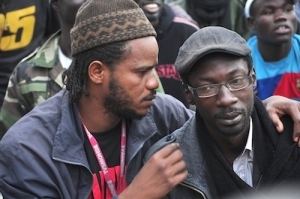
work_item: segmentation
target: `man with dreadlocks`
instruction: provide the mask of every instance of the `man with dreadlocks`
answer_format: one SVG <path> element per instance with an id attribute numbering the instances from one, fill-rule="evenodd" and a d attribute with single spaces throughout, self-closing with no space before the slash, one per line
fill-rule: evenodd
<path id="1" fill-rule="evenodd" d="M 163 94 L 156 94 L 155 90 L 158 86 L 158 81 L 153 72 L 158 62 L 158 48 L 153 27 L 143 12 L 133 0 L 90 0 L 84 2 L 77 12 L 74 26 L 71 30 L 71 53 L 73 61 L 66 74 L 66 88 L 39 105 L 15 123 L 4 136 L 0 143 L 0 191 L 4 198 L 37 198 L 92 199 L 128 198 L 157 199 L 162 198 L 175 186 L 186 178 L 187 174 L 183 157 L 178 144 L 172 143 L 160 149 L 145 163 L 143 158 L 145 153 L 157 140 L 179 128 L 189 119 L 192 114 L 183 104 L 171 96 Z M 273 115 L 278 123 L 279 118 Z"/>
<path id="2" fill-rule="evenodd" d="M 158 60 L 158 46 L 155 38 L 156 32 L 144 13 L 134 1 L 128 0 L 113 0 L 109 1 L 95 0 L 84 1 L 78 11 L 74 26 L 71 30 L 71 53 L 73 61 L 66 74 L 66 89 L 37 106 L 28 114 L 22 118 L 10 128 L 1 141 L 0 148 L 0 191 L 4 198 L 70 198 L 74 199 L 99 198 L 103 199 L 114 198 L 161 198 L 169 192 L 173 187 L 184 179 L 187 175 L 181 153 L 177 144 L 171 144 L 161 150 L 149 161 L 142 167 L 144 153 L 153 143 L 163 136 L 172 132 L 181 126 L 191 116 L 191 111 L 173 97 L 155 93 L 159 83 L 154 73 Z"/>

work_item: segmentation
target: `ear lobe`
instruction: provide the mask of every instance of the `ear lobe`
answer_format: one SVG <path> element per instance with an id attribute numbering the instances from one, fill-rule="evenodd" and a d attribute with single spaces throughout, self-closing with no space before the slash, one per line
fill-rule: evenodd
<path id="1" fill-rule="evenodd" d="M 193 98 L 193 93 L 191 93 L 191 92 L 188 88 L 186 84 L 182 83 L 183 90 L 186 97 L 189 103 L 189 104 L 194 105 L 195 105 L 194 96 Z"/>
<path id="2" fill-rule="evenodd" d="M 255 68 L 253 67 L 251 74 L 253 84 L 253 88 L 256 88 L 257 85 L 257 81 L 256 77 Z"/>
<path id="3" fill-rule="evenodd" d="M 103 82 L 105 75 L 106 68 L 102 62 L 98 61 L 95 61 L 91 62 L 88 68 L 88 74 L 89 78 L 93 83 L 98 84 Z"/>
<path id="4" fill-rule="evenodd" d="M 194 105 L 195 105 L 195 103 L 194 98 L 190 98 L 192 99 L 188 99 L 189 104 Z"/>
<path id="5" fill-rule="evenodd" d="M 247 22 L 249 29 L 250 29 L 254 31 L 255 31 L 255 22 L 253 18 L 254 17 L 249 17 L 248 19 L 247 17 Z"/>

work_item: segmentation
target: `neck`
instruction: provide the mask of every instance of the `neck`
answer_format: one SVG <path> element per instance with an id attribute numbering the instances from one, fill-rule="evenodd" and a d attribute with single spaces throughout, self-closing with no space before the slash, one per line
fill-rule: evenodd
<path id="1" fill-rule="evenodd" d="M 71 52 L 71 45 L 70 34 L 69 36 L 70 29 L 62 27 L 61 30 L 62 28 L 61 36 L 59 44 L 62 51 L 64 55 L 72 59 Z"/>
<path id="2" fill-rule="evenodd" d="M 259 51 L 261 54 L 264 61 L 269 62 L 279 61 L 280 60 L 287 56 L 292 46 L 291 40 L 290 42 L 286 42 L 282 44 L 275 45 L 270 43 L 258 41 L 258 47 Z"/>
<path id="3" fill-rule="evenodd" d="M 234 160 L 239 156 L 244 149 L 246 145 L 249 131 L 245 131 L 237 136 L 236 136 L 228 138 L 220 137 L 221 136 L 217 133 L 218 134 L 211 134 L 219 149 L 224 156 L 226 158 L 230 165 L 232 165 Z"/>
<path id="4" fill-rule="evenodd" d="M 93 101 L 87 98 L 92 98 L 90 97 L 82 97 L 78 103 L 78 108 L 82 121 L 87 128 L 90 132 L 96 132 L 100 133 L 108 131 L 115 127 L 119 122 L 120 122 L 121 118 L 114 117 L 106 113 L 105 109 L 104 107 L 100 107 L 98 103 L 93 103 Z"/>

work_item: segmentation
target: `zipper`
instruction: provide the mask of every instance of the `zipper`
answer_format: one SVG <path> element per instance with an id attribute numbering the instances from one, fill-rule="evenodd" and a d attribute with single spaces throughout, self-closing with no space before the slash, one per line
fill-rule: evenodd
<path id="1" fill-rule="evenodd" d="M 196 188 L 192 186 L 185 183 L 180 183 L 180 185 L 184 186 L 193 190 L 200 194 L 201 194 L 203 199 L 207 199 L 207 198 L 203 192 Z"/>

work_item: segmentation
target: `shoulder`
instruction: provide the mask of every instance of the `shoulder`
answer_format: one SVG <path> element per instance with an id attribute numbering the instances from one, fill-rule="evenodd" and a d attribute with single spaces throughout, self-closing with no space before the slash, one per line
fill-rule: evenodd
<path id="1" fill-rule="evenodd" d="M 174 4 L 164 4 L 164 9 L 168 16 L 167 18 L 172 20 L 172 24 L 184 29 L 180 30 L 183 31 L 195 31 L 199 29 L 197 22 L 191 18 L 191 16 L 182 8 L 178 5 Z"/>
<path id="2" fill-rule="evenodd" d="M 18 77 L 22 79 L 27 78 L 27 79 L 32 77 L 30 76 L 43 76 L 47 75 L 48 77 L 48 70 L 50 70 L 56 66 L 57 65 L 58 57 L 58 47 L 59 49 L 58 42 L 60 37 L 60 33 L 59 32 L 55 34 L 40 47 L 23 59 L 21 61 L 16 67 L 13 73 L 17 73 Z"/>
<path id="3" fill-rule="evenodd" d="M 181 26 L 186 26 L 184 27 L 189 28 L 195 31 L 199 30 L 199 28 L 196 24 L 191 21 L 187 19 L 182 17 L 176 17 L 178 16 L 174 17 L 173 21 L 174 23 L 181 24 Z"/>
<path id="4" fill-rule="evenodd" d="M 183 126 L 177 129 L 170 134 L 165 136 L 158 141 L 149 149 L 145 155 L 145 161 L 149 159 L 153 154 L 168 144 L 176 142 L 182 144 L 182 142 L 188 142 L 191 135 L 195 124 L 195 116 L 192 116 L 189 120 L 185 122 Z M 187 136 L 185 136 L 185 140 L 183 140 L 184 135 L 186 135 L 186 133 L 191 133 Z"/>
<path id="5" fill-rule="evenodd" d="M 294 34 L 293 38 L 292 36 L 293 44 L 297 44 L 300 45 L 300 35 L 298 34 Z"/>
<path id="6" fill-rule="evenodd" d="M 58 57 L 59 44 L 60 34 L 61 36 L 61 31 L 58 31 L 49 38 L 43 45 L 38 48 L 32 53 L 28 56 L 23 59 L 22 59 L 21 63 L 23 62 L 27 62 L 31 64 L 33 66 L 38 67 L 49 68 L 53 68 L 53 67 L 57 61 Z"/>
<path id="7" fill-rule="evenodd" d="M 250 47 L 255 45 L 257 42 L 257 36 L 253 35 L 255 36 L 250 37 L 247 42 Z"/>
<path id="8" fill-rule="evenodd" d="M 65 90 L 63 90 L 58 93 L 47 100 L 41 103 L 36 106 L 27 114 L 18 120 L 7 132 L 4 136 L 1 142 L 9 142 L 17 140 L 27 140 L 34 139 L 38 133 L 39 137 L 49 137 L 53 136 L 52 133 L 50 135 L 49 132 L 55 132 L 59 124 L 60 120 L 62 116 L 62 112 L 67 108 L 68 101 L 68 97 Z"/>
<path id="9" fill-rule="evenodd" d="M 166 111 L 181 110 L 186 111 L 187 109 L 182 102 L 181 102 L 172 96 L 167 94 L 159 93 L 157 93 L 153 104 L 150 109 L 161 109 L 159 110 L 165 109 Z"/>
<path id="10" fill-rule="evenodd" d="M 178 127 L 180 127 L 193 115 L 194 111 L 191 110 L 186 108 L 184 104 L 172 96 L 167 94 L 157 93 L 157 95 L 152 106 L 150 107 L 149 112 L 151 116 L 156 122 L 158 124 L 163 122 L 170 123 L 170 125 L 178 125 Z M 176 123 L 177 124 L 172 124 L 172 122 Z"/>
<path id="11" fill-rule="evenodd" d="M 299 59 L 298 53 L 300 52 L 300 35 L 298 34 L 294 34 L 292 38 L 292 47 L 294 52 L 296 56 L 294 57 L 297 59 Z"/>

